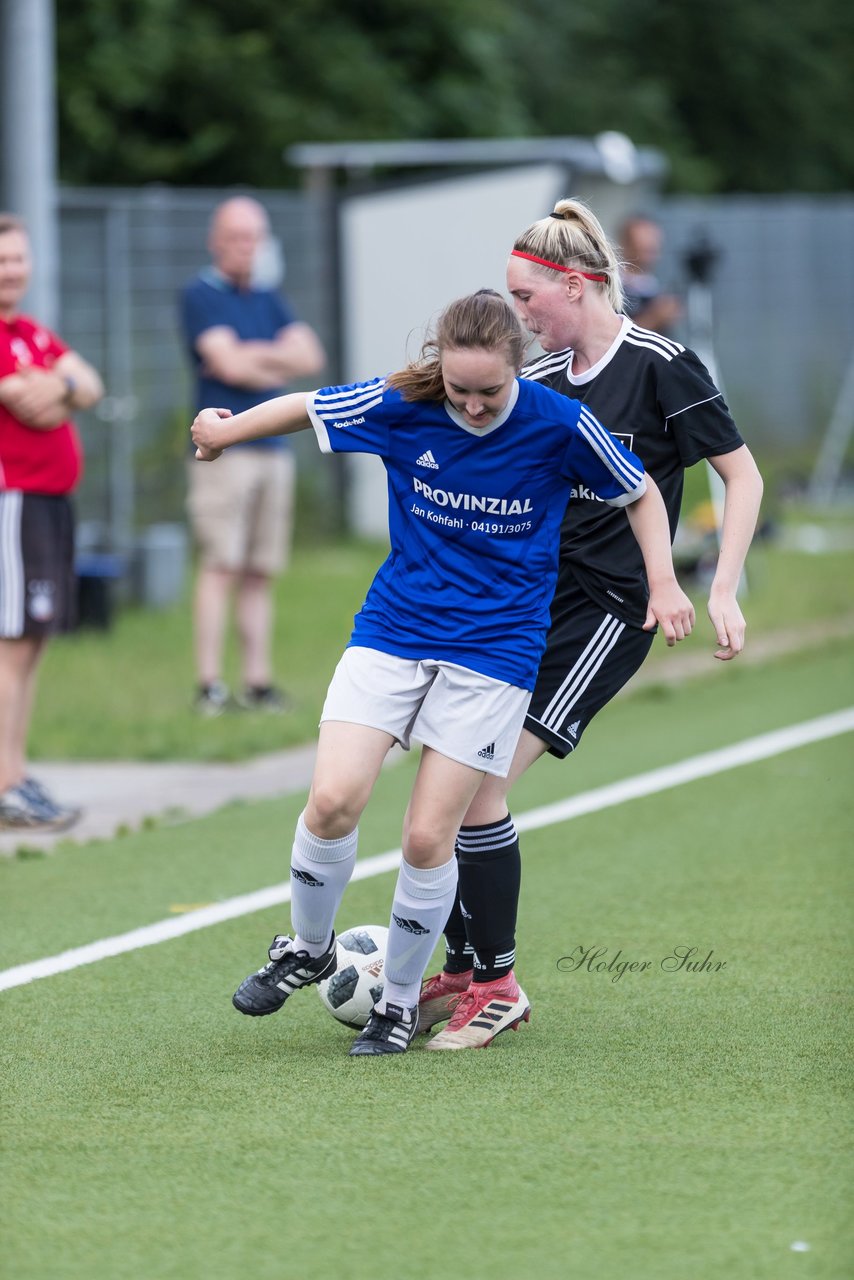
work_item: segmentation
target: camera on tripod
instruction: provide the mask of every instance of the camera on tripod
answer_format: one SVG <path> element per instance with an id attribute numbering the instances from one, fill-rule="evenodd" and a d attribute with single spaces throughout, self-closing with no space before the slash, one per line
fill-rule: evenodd
<path id="1" fill-rule="evenodd" d="M 693 283 L 706 285 L 710 284 L 716 265 L 721 255 L 721 249 L 712 242 L 705 230 L 701 229 L 696 231 L 692 240 L 682 255 L 683 265 L 689 280 Z"/>

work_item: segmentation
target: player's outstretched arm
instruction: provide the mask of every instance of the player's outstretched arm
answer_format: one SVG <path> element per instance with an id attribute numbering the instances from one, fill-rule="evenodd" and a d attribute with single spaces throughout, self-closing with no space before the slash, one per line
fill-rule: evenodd
<path id="1" fill-rule="evenodd" d="M 665 506 L 659 490 L 647 472 L 645 494 L 625 508 L 628 518 L 643 555 L 650 591 L 650 597 L 644 629 L 651 630 L 656 624 L 660 625 L 669 647 L 691 634 L 696 615 L 692 604 L 679 585 L 673 567 L 669 525 Z"/>
<path id="2" fill-rule="evenodd" d="M 214 461 L 226 447 L 261 438 L 283 434 L 290 434 L 311 426 L 307 407 L 310 393 L 297 392 L 271 399 L 234 416 L 229 410 L 212 408 L 201 410 L 191 426 L 191 436 L 196 448 L 196 458 L 202 461 Z"/>
<path id="3" fill-rule="evenodd" d="M 725 661 L 737 657 L 744 647 L 746 624 L 736 595 L 746 556 L 756 528 L 763 490 L 763 481 L 749 449 L 744 445 L 730 453 L 710 458 L 709 462 L 725 484 L 725 495 L 721 534 L 721 543 L 716 571 L 711 585 L 707 609 L 719 647 L 715 652 L 715 658 Z"/>

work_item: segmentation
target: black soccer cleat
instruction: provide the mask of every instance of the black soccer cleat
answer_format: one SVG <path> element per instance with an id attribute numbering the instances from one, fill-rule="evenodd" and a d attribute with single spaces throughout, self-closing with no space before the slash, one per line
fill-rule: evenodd
<path id="1" fill-rule="evenodd" d="M 418 1024 L 418 1007 L 408 1008 L 395 1004 L 382 1002 L 384 1006 L 384 1013 L 375 1006 L 364 1029 L 352 1044 L 349 1052 L 351 1056 L 371 1056 L 405 1052 L 416 1035 Z"/>
<path id="2" fill-rule="evenodd" d="M 232 1002 L 240 1012 L 250 1016 L 264 1016 L 279 1010 L 291 994 L 300 988 L 318 983 L 335 972 L 337 965 L 336 942 L 334 932 L 328 950 L 320 956 L 313 958 L 305 951 L 294 952 L 292 939 L 286 935 L 277 935 L 269 949 L 269 962 L 258 971 L 245 979 L 234 994 Z"/>

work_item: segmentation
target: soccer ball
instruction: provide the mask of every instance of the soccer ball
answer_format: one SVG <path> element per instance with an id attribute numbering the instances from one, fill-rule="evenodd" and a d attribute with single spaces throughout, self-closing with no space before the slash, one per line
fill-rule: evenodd
<path id="1" fill-rule="evenodd" d="M 373 1005 L 381 997 L 383 986 L 383 972 L 387 948 L 388 928 L 376 925 L 355 926 L 337 937 L 337 968 L 333 975 L 317 984 L 317 991 L 324 1006 L 337 1020 L 354 1029 L 360 1030 L 367 1024 Z"/>

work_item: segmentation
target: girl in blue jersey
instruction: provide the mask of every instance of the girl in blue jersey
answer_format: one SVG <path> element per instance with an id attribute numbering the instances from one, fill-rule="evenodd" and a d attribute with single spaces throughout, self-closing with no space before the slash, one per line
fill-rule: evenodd
<path id="1" fill-rule="evenodd" d="M 336 969 L 334 917 L 356 860 L 357 824 L 390 747 L 418 739 L 424 749 L 403 826 L 403 856 L 391 911 L 383 997 L 349 1051 L 355 1056 L 404 1052 L 415 1034 L 421 979 L 454 899 L 457 877 L 454 843 L 458 827 L 485 774 L 506 775 L 521 730 L 545 639 L 556 574 L 559 532 L 571 487 L 581 485 L 609 504 L 626 508 L 653 585 L 653 613 L 672 643 L 690 631 L 694 615 L 673 574 L 666 517 L 660 496 L 634 455 L 617 443 L 584 406 L 535 383 L 518 380 L 526 340 L 511 308 L 493 291 L 483 291 L 449 305 L 418 362 L 387 378 L 277 398 L 235 416 L 212 408 L 199 413 L 192 428 L 198 459 L 212 462 L 227 445 L 313 426 L 322 452 L 371 452 L 382 459 L 388 475 L 390 553 L 372 584 L 323 705 L 314 778 L 306 807 L 298 822 L 291 860 L 293 938 L 277 934 L 265 966 L 242 983 L 232 999 L 241 1012 L 258 1017 L 278 1010 L 293 991 L 320 981 Z M 501 1011 L 517 1024 L 529 1011 L 522 992 Z"/>

